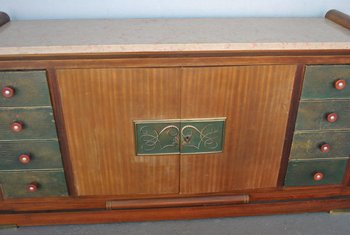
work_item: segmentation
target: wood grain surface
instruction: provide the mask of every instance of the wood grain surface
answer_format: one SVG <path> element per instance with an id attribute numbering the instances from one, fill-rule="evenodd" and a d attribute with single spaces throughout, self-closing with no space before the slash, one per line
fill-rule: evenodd
<path id="1" fill-rule="evenodd" d="M 35 198 L 7 199 L 1 202 L 1 206 L 0 209 L 1 213 L 13 212 L 17 213 L 35 211 L 44 211 L 48 212 L 59 211 L 82 211 L 104 209 L 106 208 L 106 201 L 142 200 L 149 199 L 155 199 L 159 200 L 159 203 L 164 205 L 160 199 L 197 197 L 203 197 L 204 194 L 167 194 L 153 195 L 136 194 L 132 195 L 87 196 L 73 197 L 52 197 L 40 198 L 40 202 Z M 310 200 L 330 198 L 350 196 L 350 187 L 345 188 L 340 185 L 321 185 L 316 187 L 293 187 L 260 189 L 246 190 L 248 189 L 234 191 L 223 193 L 211 193 L 205 194 L 206 197 L 217 196 L 249 195 L 249 201 L 254 204 L 258 203 L 283 201 L 304 200 Z"/>
<path id="2" fill-rule="evenodd" d="M 350 207 L 350 201 L 349 197 L 340 197 L 340 198 L 309 200 L 300 200 L 285 202 L 255 203 L 249 204 L 206 206 L 187 207 L 143 209 L 139 210 L 100 210 L 86 211 L 66 212 L 38 213 L 0 214 L 0 224 L 8 225 L 27 226 L 55 224 L 82 224 L 137 221 L 160 220 L 176 220 L 185 218 L 190 219 L 242 216 L 261 215 L 278 214 L 307 212 L 318 212 L 344 208 L 345 209 Z"/>
<path id="3" fill-rule="evenodd" d="M 221 192 L 240 189 L 275 187 L 279 169 L 295 71 L 297 66 L 287 66 L 247 66 L 204 68 L 184 68 L 180 79 L 180 71 L 176 69 L 125 69 L 59 70 L 57 74 L 62 100 L 62 105 L 75 181 L 78 195 L 98 195 L 142 193 L 175 193 L 178 189 L 179 179 L 177 174 L 180 170 L 181 193 Z M 227 117 L 224 152 L 218 154 L 182 155 L 181 160 L 181 169 L 179 170 L 178 156 L 135 156 L 132 121 L 139 119 L 178 118 L 212 118 L 214 117 Z M 136 162 L 146 161 L 142 164 Z"/>
<path id="4" fill-rule="evenodd" d="M 10 21 L 10 17 L 4 12 L 0 12 L 0 27 Z"/>
<path id="5" fill-rule="evenodd" d="M 234 51 L 227 52 L 220 51 L 186 52 L 149 53 L 151 52 L 139 53 L 123 53 L 119 54 L 113 53 L 82 54 L 48 55 L 22 55 L 21 57 L 15 56 L 0 56 L 0 66 L 2 70 L 25 69 L 35 69 L 58 68 L 62 69 L 75 68 L 84 68 L 88 69 L 95 68 L 138 67 L 167 67 L 190 66 L 221 66 L 244 65 L 268 65 L 295 64 L 315 64 L 319 65 L 340 64 L 350 64 L 350 50 L 295 50 L 293 51 Z"/>
<path id="6" fill-rule="evenodd" d="M 116 200 L 106 201 L 106 209 L 109 210 L 133 209 L 150 208 L 161 208 L 180 207 L 199 206 L 222 205 L 238 204 L 249 203 L 249 195 L 234 195 L 212 196 L 193 197 L 183 198 L 179 197 L 173 198 L 151 199 L 127 200 Z"/>
<path id="7" fill-rule="evenodd" d="M 190 118 L 227 117 L 225 135 L 224 152 L 216 154 L 192 155 L 185 155 L 181 157 L 181 180 L 180 193 L 189 193 L 221 192 L 239 189 L 246 189 L 270 187 L 276 187 L 282 155 L 294 79 L 297 66 L 291 65 L 279 66 L 249 66 L 188 68 L 184 69 L 181 84 L 181 118 Z"/>
<path id="8" fill-rule="evenodd" d="M 332 21 L 337 24 L 342 26 L 348 29 L 350 29 L 350 16 L 344 13 L 334 9 L 330 10 L 326 13 L 325 18 Z"/>
<path id="9" fill-rule="evenodd" d="M 70 158 L 77 195 L 111 195 L 177 193 L 179 189 L 179 155 L 150 156 L 135 156 L 135 150 L 133 120 L 148 119 L 166 119 L 179 118 L 180 113 L 179 92 L 180 87 L 179 70 L 175 69 L 153 69 L 71 69 L 57 71 L 57 80 L 61 96 L 62 110 L 64 118 Z"/>
<path id="10" fill-rule="evenodd" d="M 279 147 L 273 144 L 282 143 L 283 136 L 283 119 L 279 120 L 275 123 L 259 119 L 267 114 L 260 112 L 267 111 L 271 112 L 266 117 L 277 115 L 278 119 L 287 115 L 280 102 L 287 104 L 289 94 L 284 91 L 291 89 L 294 67 L 287 64 L 300 64 L 300 68 L 307 64 L 350 64 L 349 50 L 325 50 L 323 51 L 297 51 L 235 52 L 151 53 L 63 55 L 0 57 L 1 70 L 48 69 L 54 74 L 54 69 L 61 69 L 57 72 L 59 89 L 63 98 L 56 103 L 59 107 L 62 100 L 62 115 L 65 119 L 68 141 L 71 148 L 66 157 L 71 153 L 74 166 L 72 170 L 78 192 L 79 197 L 63 197 L 32 199 L 8 199 L 1 201 L 1 224 L 35 225 L 73 223 L 87 223 L 169 219 L 202 218 L 218 216 L 228 216 L 320 211 L 349 207 L 350 187 L 334 186 L 301 187 L 277 188 L 273 175 L 278 166 Z M 190 158 L 186 164 L 188 172 L 184 174 L 182 166 L 182 176 L 187 175 L 189 180 L 182 186 L 183 194 L 177 196 L 179 183 L 176 175 L 179 170 L 179 158 L 175 156 L 136 158 L 132 152 L 126 152 L 130 156 L 121 155 L 125 143 L 132 141 L 125 127 L 115 120 L 130 120 L 128 116 L 139 119 L 180 117 L 182 113 L 192 116 L 191 109 L 200 109 L 191 104 L 200 104 L 211 98 L 215 99 L 222 92 L 227 99 L 222 98 L 224 105 L 234 105 L 235 124 L 251 123 L 244 127 L 234 128 L 231 134 L 232 143 L 247 143 L 244 148 L 236 149 L 234 155 L 208 156 L 184 156 Z M 199 191 L 221 191 L 226 191 L 221 193 L 207 193 L 205 196 L 249 194 L 252 203 L 247 205 L 152 209 L 144 210 L 104 211 L 106 200 L 125 200 L 134 199 L 203 196 Z M 190 87 L 182 92 L 195 99 L 180 111 L 173 111 L 180 108 L 179 93 L 174 91 L 184 86 L 177 82 L 169 84 L 165 77 L 180 77 L 178 69 L 152 69 L 152 67 L 217 66 L 234 66 L 239 67 L 211 68 L 216 78 L 211 80 L 206 75 L 200 78 L 211 81 L 209 93 L 200 85 L 189 93 Z M 232 70 L 246 79 L 239 79 L 230 87 L 233 91 L 230 97 L 213 85 L 222 83 L 223 79 L 215 75 L 219 71 Z M 157 106 L 153 103 L 146 105 L 155 116 L 148 115 L 143 108 L 145 97 L 156 101 L 162 95 L 170 105 L 169 110 L 164 109 L 165 101 Z M 223 115 L 218 106 L 208 102 L 208 109 L 214 110 L 209 115 Z M 242 110 L 238 107 L 251 107 L 252 116 L 243 116 L 236 120 L 237 116 L 242 115 Z M 116 129 L 107 127 L 106 120 L 112 120 L 123 133 L 122 139 Z M 265 149 L 261 146 L 250 145 L 260 138 L 264 138 L 263 143 L 268 144 Z M 197 74 L 189 83 L 204 84 Z M 343 185 L 348 186 L 350 181 L 350 166 Z M 199 89 L 201 93 L 207 92 L 199 102 L 196 93 Z M 166 90 L 157 95 L 153 91 L 160 86 Z M 268 123 L 268 127 L 262 128 L 264 132 L 258 133 L 259 125 Z M 114 111 L 122 109 L 119 113 L 100 112 L 106 108 Z M 238 130 L 246 136 L 242 139 L 235 138 Z M 202 68 L 190 68 L 185 74 L 193 73 Z M 261 170 L 253 168 L 253 160 L 257 162 Z M 129 96 L 135 96 L 136 92 L 140 94 L 130 103 Z M 181 97 L 182 102 L 190 100 L 191 97 Z M 121 89 L 123 93 L 117 98 L 111 98 L 119 93 Z M 136 67 L 150 67 L 149 69 L 131 69 Z M 254 154 L 259 147 L 262 155 Z M 255 101 L 261 102 L 261 106 L 256 107 Z M 233 167 L 239 170 L 233 172 L 228 171 Z M 203 164 L 198 164 L 199 158 L 203 158 Z M 91 115 L 95 121 L 87 120 Z M 283 109 L 283 116 L 277 113 Z M 270 138 L 275 135 L 282 139 Z M 152 79 L 152 75 L 157 75 L 157 79 Z M 238 89 L 244 89 L 238 95 Z M 164 172 L 174 168 L 178 170 Z M 138 194 L 143 190 L 147 194 Z M 248 187 L 265 187 L 252 189 Z M 248 172 L 242 169 L 247 166 Z M 56 87 L 56 81 L 51 89 Z M 228 83 L 223 83 L 229 89 Z M 59 97 L 56 93 L 53 98 Z M 276 66 L 263 66 L 267 64 Z M 245 65 L 258 65 L 252 67 Z"/>

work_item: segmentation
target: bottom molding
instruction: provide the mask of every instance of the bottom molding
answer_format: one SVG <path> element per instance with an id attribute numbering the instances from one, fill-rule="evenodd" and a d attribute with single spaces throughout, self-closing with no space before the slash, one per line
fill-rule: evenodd
<path id="1" fill-rule="evenodd" d="M 17 226 L 31 226 L 61 224 L 81 224 L 104 223 L 140 221 L 172 220 L 187 219 L 197 219 L 221 217 L 249 216 L 254 215 L 261 215 L 282 214 L 293 213 L 316 212 L 327 212 L 331 210 L 350 208 L 350 197 L 341 197 L 341 198 L 288 201 L 282 202 L 275 202 L 257 203 L 230 205 L 222 205 L 187 207 L 161 208 L 132 209 L 118 210 L 83 211 L 69 212 L 26 213 L 13 214 L 0 214 L 0 224 L 17 224 Z"/>
<path id="2" fill-rule="evenodd" d="M 226 196 L 213 196 L 201 197 L 179 198 L 175 198 L 153 199 L 146 199 L 124 200 L 115 200 L 106 202 L 106 210 L 125 209 L 132 209 L 155 208 L 162 208 L 181 207 L 200 206 L 221 205 L 240 204 L 245 203 L 249 203 L 249 195 L 228 195 Z"/>

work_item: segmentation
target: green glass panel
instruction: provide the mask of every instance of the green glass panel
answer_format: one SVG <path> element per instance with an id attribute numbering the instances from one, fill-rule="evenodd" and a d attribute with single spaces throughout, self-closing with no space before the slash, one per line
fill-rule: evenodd
<path id="1" fill-rule="evenodd" d="M 135 126 L 136 150 L 137 155 L 144 155 L 167 154 L 179 154 L 179 136 L 180 120 L 154 120 L 150 121 L 134 121 Z"/>
<path id="2" fill-rule="evenodd" d="M 41 169 L 58 168 L 62 168 L 62 162 L 60 153 L 59 144 L 57 140 L 37 140 L 33 141 L 27 140 L 25 141 L 0 141 L 0 170 L 27 169 Z M 21 164 L 18 159 L 21 154 L 29 154 L 31 159 L 29 163 L 25 164 Z"/>
<path id="3" fill-rule="evenodd" d="M 135 121 L 135 128 L 136 150 L 137 155 L 171 154 L 185 154 L 206 153 L 221 152 L 223 149 L 223 142 L 224 134 L 225 118 L 215 118 L 211 119 L 174 120 L 157 120 Z"/>
<path id="4" fill-rule="evenodd" d="M 350 132 L 332 131 L 326 131 L 324 132 L 295 132 L 294 134 L 292 146 L 291 150 L 290 159 L 304 159 L 319 158 L 323 158 L 350 157 Z M 320 147 L 324 144 L 329 144 L 330 148 L 329 152 L 321 152 Z"/>
<path id="5" fill-rule="evenodd" d="M 49 91 L 45 71 L 14 71 L 9 72 L 0 72 L 0 87 L 1 89 L 8 86 L 15 90 L 15 94 L 13 97 L 9 98 L 0 97 L 0 107 L 5 107 L 38 106 L 51 106 Z"/>
<path id="6" fill-rule="evenodd" d="M 302 95 L 301 99 L 315 99 L 330 98 L 334 99 L 341 98 L 350 98 L 350 65 L 316 65 L 314 66 L 307 66 L 306 68 L 305 77 L 303 85 Z M 347 85 L 343 90 L 339 90 L 335 89 L 334 82 L 340 79 L 345 80 Z"/>
<path id="7" fill-rule="evenodd" d="M 39 171 L 34 171 L 25 170 L 21 171 L 0 171 L 0 183 L 2 186 L 5 198 L 21 198 L 40 197 L 63 196 L 67 196 L 67 190 L 65 178 L 63 170 Z M 35 192 L 27 192 L 27 185 L 34 182 L 38 183 L 38 190 Z"/>
<path id="8" fill-rule="evenodd" d="M 328 101 L 314 101 L 310 102 L 304 101 L 300 102 L 299 108 L 297 116 L 296 126 L 295 130 L 320 130 L 343 129 L 350 129 L 350 100 L 337 100 L 339 101 L 331 100 Z M 332 123 L 327 121 L 327 115 L 331 113 L 336 113 L 338 117 L 337 121 Z"/>
<path id="9" fill-rule="evenodd" d="M 46 139 L 57 138 L 55 123 L 52 108 L 50 107 L 37 107 L 35 108 L 30 107 L 26 108 L 0 108 L 0 140 L 10 140 L 33 139 Z M 23 131 L 16 133 L 10 129 L 10 125 L 14 122 L 18 122 L 18 121 L 23 123 Z"/>
<path id="10" fill-rule="evenodd" d="M 286 176 L 285 181 L 285 186 L 311 186 L 333 184 L 342 184 L 343 179 L 348 160 L 349 159 L 333 159 L 329 160 L 294 160 L 289 162 Z M 314 174 L 320 171 L 325 177 L 321 180 L 316 182 L 313 178 Z"/>
<path id="11" fill-rule="evenodd" d="M 224 133 L 225 119 L 205 119 L 201 120 L 181 120 L 181 153 L 186 154 L 207 153 L 222 152 L 223 150 Z"/>

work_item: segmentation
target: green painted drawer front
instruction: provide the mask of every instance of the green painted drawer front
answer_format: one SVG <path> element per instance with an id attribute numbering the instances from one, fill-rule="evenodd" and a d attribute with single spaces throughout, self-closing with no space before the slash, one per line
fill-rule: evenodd
<path id="1" fill-rule="evenodd" d="M 39 197 L 62 196 L 67 196 L 67 191 L 65 177 L 63 171 L 59 170 L 55 171 L 11 171 L 7 172 L 3 171 L 0 171 L 0 184 L 2 184 L 3 193 L 5 198 L 22 198 Z M 26 188 L 28 184 L 33 183 L 31 182 L 35 182 L 39 184 L 38 190 L 35 192 L 27 192 Z"/>
<path id="2" fill-rule="evenodd" d="M 302 99 L 307 99 L 338 98 L 350 98 L 350 65 L 322 65 L 318 66 L 307 66 L 306 69 L 303 86 L 302 95 Z M 335 89 L 334 84 L 338 79 L 346 80 L 347 86 L 343 90 L 339 90 Z"/>
<path id="3" fill-rule="evenodd" d="M 52 108 L 50 106 L 45 108 L 0 108 L 0 140 L 7 140 L 30 139 L 44 139 L 57 138 L 56 130 L 55 125 Z M 12 132 L 10 128 L 11 123 L 16 121 L 22 121 L 24 125 L 23 131 L 16 133 Z"/>
<path id="4" fill-rule="evenodd" d="M 0 97 L 0 107 L 11 107 L 18 106 L 16 107 L 25 106 L 51 106 L 49 91 L 45 71 L 40 71 L 2 72 L 0 70 L 0 87 L 1 89 L 8 86 L 12 87 L 15 91 L 15 95 L 13 97 L 9 98 Z"/>
<path id="5" fill-rule="evenodd" d="M 298 161 L 294 160 L 289 162 L 286 176 L 285 181 L 285 186 L 311 186 L 333 184 L 342 184 L 343 179 L 348 160 L 349 159 L 334 159 L 330 160 L 310 160 Z M 313 176 L 316 172 L 320 172 L 324 174 L 324 178 L 319 181 L 314 181 Z"/>
<path id="6" fill-rule="evenodd" d="M 40 140 L 32 141 L 26 140 L 28 141 L 0 141 L 0 170 L 26 169 L 41 169 L 58 168 L 62 168 L 62 163 L 58 141 L 52 140 Z M 31 159 L 29 163 L 25 164 L 21 164 L 18 159 L 21 154 L 30 154 Z"/>
<path id="7" fill-rule="evenodd" d="M 344 100 L 335 101 L 329 100 L 331 101 L 308 102 L 304 101 L 300 103 L 298 112 L 297 117 L 296 126 L 295 130 L 316 130 L 339 129 L 350 129 L 350 101 Z M 337 114 L 338 120 L 332 124 L 327 121 L 327 115 L 333 112 Z"/>
<path id="8" fill-rule="evenodd" d="M 350 157 L 350 132 L 327 131 L 325 132 L 315 132 L 311 133 L 299 132 L 295 132 L 294 136 L 291 150 L 290 159 L 302 159 L 321 158 L 325 158 Z M 330 144 L 330 151 L 326 153 L 321 152 L 320 148 L 322 144 Z"/>
<path id="9" fill-rule="evenodd" d="M 179 119 L 173 120 L 149 120 L 135 121 L 136 155 L 142 155 L 169 154 L 188 154 L 221 152 L 223 150 L 224 132 L 225 122 L 226 118 L 207 118 L 203 119 L 195 119 L 183 120 Z"/>

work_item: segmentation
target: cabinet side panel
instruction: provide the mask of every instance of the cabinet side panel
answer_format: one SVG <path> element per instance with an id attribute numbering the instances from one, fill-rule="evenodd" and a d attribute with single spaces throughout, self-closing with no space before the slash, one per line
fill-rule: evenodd
<path id="1" fill-rule="evenodd" d="M 175 69 L 151 69 L 73 69 L 57 71 L 57 79 L 62 101 L 62 108 L 66 129 L 73 174 L 77 195 L 109 195 L 142 194 L 177 193 L 179 188 L 179 155 L 146 156 L 136 156 L 133 120 L 168 119 L 179 118 L 180 106 L 178 100 L 179 96 L 178 91 L 180 87 L 179 70 Z"/>
<path id="2" fill-rule="evenodd" d="M 183 70 L 183 77 L 181 87 L 181 118 L 199 118 L 226 117 L 225 137 L 224 149 L 222 153 L 198 155 L 181 155 L 181 180 L 180 193 L 222 192 L 240 189 L 249 189 L 271 187 L 276 187 L 277 183 L 286 130 L 296 68 L 294 65 L 277 65 L 275 66 L 246 66 L 203 68 L 187 68 Z"/>

